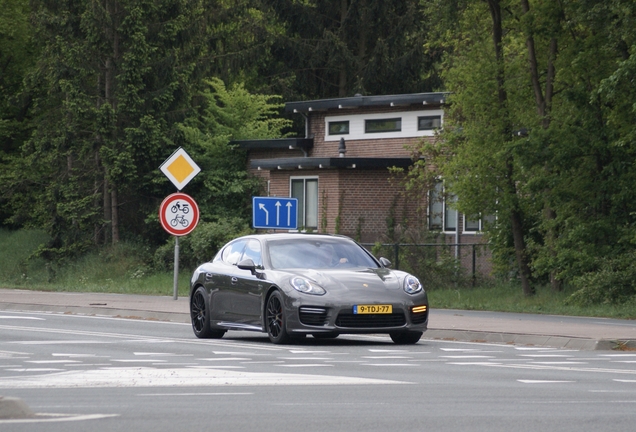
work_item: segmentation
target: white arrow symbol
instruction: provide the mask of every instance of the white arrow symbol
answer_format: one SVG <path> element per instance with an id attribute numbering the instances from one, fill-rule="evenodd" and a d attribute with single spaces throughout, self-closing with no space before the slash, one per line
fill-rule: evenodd
<path id="1" fill-rule="evenodd" d="M 276 207 L 276 226 L 280 226 L 280 209 L 281 205 L 280 201 L 277 201 L 275 205 Z"/>
<path id="2" fill-rule="evenodd" d="M 287 205 L 287 226 L 290 226 L 291 224 L 291 210 L 292 204 L 291 202 L 287 202 L 286 207 Z"/>
<path id="3" fill-rule="evenodd" d="M 269 225 L 268 218 L 269 215 L 264 203 L 259 203 L 259 209 L 263 210 L 265 213 L 266 217 L 266 221 L 265 225 Z"/>

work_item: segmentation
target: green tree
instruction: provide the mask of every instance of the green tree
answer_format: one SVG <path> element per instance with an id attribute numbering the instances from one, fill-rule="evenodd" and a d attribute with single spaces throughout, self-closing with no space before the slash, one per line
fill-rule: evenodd
<path id="1" fill-rule="evenodd" d="M 629 85 L 633 70 L 635 8 L 632 2 L 618 0 L 607 2 L 591 0 L 564 3 L 538 0 L 491 0 L 485 1 L 454 1 L 452 10 L 440 8 L 436 41 L 431 44 L 432 49 L 445 48 L 444 77 L 452 96 L 445 129 L 437 146 L 427 149 L 444 175 L 450 190 L 459 196 L 458 208 L 468 214 L 497 214 L 497 223 L 488 228 L 495 254 L 504 266 L 514 250 L 524 293 L 533 294 L 532 281 L 550 280 L 556 290 L 564 282 L 582 281 L 580 276 L 599 268 L 602 257 L 620 256 L 633 250 L 629 233 L 634 223 L 634 200 L 632 184 L 634 177 L 634 128 L 633 85 Z"/>
<path id="2" fill-rule="evenodd" d="M 177 125 L 187 117 L 191 108 L 191 99 L 200 71 L 197 63 L 202 49 L 201 32 L 204 27 L 202 2 L 195 0 L 150 2 L 141 0 L 72 0 L 51 2 L 33 1 L 33 16 L 37 31 L 36 36 L 43 46 L 36 68 L 29 76 L 29 91 L 34 97 L 34 133 L 22 149 L 21 157 L 15 159 L 7 180 L 14 194 L 11 199 L 14 223 L 44 227 L 54 239 L 44 252 L 59 256 L 66 255 L 106 241 L 116 243 L 122 235 L 129 237 L 143 236 L 145 228 L 145 215 L 153 209 L 162 186 L 152 182 L 158 166 L 176 147 L 175 138 L 179 133 Z"/>
<path id="3" fill-rule="evenodd" d="M 351 96 L 355 93 L 368 94 L 386 94 L 431 91 L 441 84 L 434 70 L 434 63 L 439 55 L 430 55 L 424 52 L 423 47 L 427 33 L 426 22 L 418 2 L 391 1 L 349 0 L 276 0 L 270 4 L 285 27 L 285 33 L 276 38 L 272 50 L 278 69 L 271 68 L 271 73 L 285 74 L 294 80 L 291 93 L 281 90 L 282 94 L 298 98 L 321 98 Z"/>
<path id="4" fill-rule="evenodd" d="M 268 95 L 252 94 L 241 84 L 234 84 L 229 88 L 217 77 L 205 81 L 207 87 L 203 93 L 198 115 L 189 119 L 180 128 L 183 134 L 184 145 L 191 149 L 193 157 L 203 170 L 195 179 L 190 190 L 197 198 L 205 219 L 209 221 L 240 216 L 247 222 L 251 219 L 251 197 L 261 192 L 262 186 L 257 179 L 248 174 L 246 153 L 230 143 L 234 140 L 277 138 L 284 136 L 284 130 L 290 126 L 291 122 L 279 117 L 282 104 L 277 102 L 281 97 Z"/>

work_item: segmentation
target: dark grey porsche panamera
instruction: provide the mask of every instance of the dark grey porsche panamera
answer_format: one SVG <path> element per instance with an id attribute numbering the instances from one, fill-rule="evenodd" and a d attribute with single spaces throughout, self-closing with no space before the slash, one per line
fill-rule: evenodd
<path id="1" fill-rule="evenodd" d="M 316 338 L 334 338 L 341 334 L 388 333 L 394 342 L 400 344 L 415 344 L 427 328 L 428 318 L 428 301 L 426 292 L 417 278 L 405 272 L 388 269 L 389 262 L 381 257 L 379 261 L 352 239 L 343 236 L 293 233 L 252 235 L 238 238 L 224 245 L 211 262 L 204 263 L 195 270 L 191 280 L 190 293 L 190 309 L 193 331 L 198 338 L 221 338 L 227 330 L 246 330 L 266 332 L 273 343 L 280 344 L 292 342 L 294 338 L 303 337 L 309 334 Z"/>

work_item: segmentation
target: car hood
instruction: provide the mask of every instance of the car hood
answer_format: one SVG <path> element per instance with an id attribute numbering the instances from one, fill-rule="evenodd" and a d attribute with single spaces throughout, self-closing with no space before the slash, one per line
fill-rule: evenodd
<path id="1" fill-rule="evenodd" d="M 400 289 L 400 282 L 396 274 L 385 268 L 379 268 L 375 269 L 367 268 L 361 268 L 357 269 L 322 269 L 318 270 L 308 269 L 296 269 L 288 271 L 290 278 L 294 276 L 301 276 L 311 280 L 324 288 L 328 291 L 335 289 L 354 293 L 358 291 L 368 293 L 372 291 L 377 291 L 396 290 Z"/>

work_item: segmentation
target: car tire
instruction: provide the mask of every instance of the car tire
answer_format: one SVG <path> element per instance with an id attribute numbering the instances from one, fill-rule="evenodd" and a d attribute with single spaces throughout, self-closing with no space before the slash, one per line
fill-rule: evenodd
<path id="1" fill-rule="evenodd" d="M 210 326 L 210 308 L 209 297 L 206 291 L 203 287 L 198 287 L 191 297 L 190 302 L 190 312 L 193 331 L 196 337 L 201 338 L 222 338 L 226 331 L 224 330 L 213 330 Z"/>
<path id="2" fill-rule="evenodd" d="M 389 334 L 394 343 L 402 345 L 408 345 L 417 343 L 420 339 L 423 333 L 424 332 L 410 331 L 403 331 L 399 332 L 393 332 Z"/>
<path id="3" fill-rule="evenodd" d="M 337 333 L 313 333 L 312 336 L 316 339 L 320 339 L 324 340 L 327 339 L 334 339 L 338 337 L 340 335 Z"/>
<path id="4" fill-rule="evenodd" d="M 272 292 L 267 301 L 265 314 L 266 318 L 266 328 L 270 341 L 275 344 L 284 344 L 289 343 L 292 339 L 286 329 L 286 319 L 283 296 L 278 291 Z"/>

